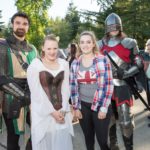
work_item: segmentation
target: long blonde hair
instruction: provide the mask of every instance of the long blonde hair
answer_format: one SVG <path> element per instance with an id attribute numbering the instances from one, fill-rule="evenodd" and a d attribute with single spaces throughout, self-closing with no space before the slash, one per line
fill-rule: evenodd
<path id="1" fill-rule="evenodd" d="M 93 53 L 95 54 L 99 53 L 98 45 L 97 44 L 96 37 L 94 33 L 95 32 L 89 31 L 83 31 L 80 35 L 79 40 L 80 40 L 82 36 L 86 35 L 90 36 L 95 46 L 93 49 Z M 82 53 L 80 47 L 79 48 L 80 53 Z"/>

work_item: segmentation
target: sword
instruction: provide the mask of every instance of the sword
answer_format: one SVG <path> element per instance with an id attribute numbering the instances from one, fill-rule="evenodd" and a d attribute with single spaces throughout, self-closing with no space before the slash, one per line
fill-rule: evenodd
<path id="1" fill-rule="evenodd" d="M 130 83 L 131 79 L 134 80 L 134 79 L 130 77 L 130 80 L 129 78 L 125 79 L 122 80 L 126 81 L 127 85 L 128 84 L 132 91 L 134 95 L 138 97 L 148 110 L 150 111 L 150 107 L 149 106 L 145 101 L 143 97 L 141 96 L 133 85 L 131 81 Z M 119 67 L 116 63 L 111 57 L 106 50 L 105 52 L 104 50 L 104 53 L 109 59 L 113 65 L 118 71 Z"/>

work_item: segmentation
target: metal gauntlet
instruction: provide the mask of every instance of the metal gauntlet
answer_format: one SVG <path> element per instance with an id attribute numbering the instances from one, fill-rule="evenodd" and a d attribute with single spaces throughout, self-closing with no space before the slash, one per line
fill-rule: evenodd
<path id="1" fill-rule="evenodd" d="M 25 106 L 30 105 L 30 94 L 29 90 L 26 90 L 21 87 L 21 85 L 20 85 L 12 78 L 7 76 L 1 75 L 0 78 L 0 89 L 5 92 L 5 93 L 10 94 L 15 97 L 14 98 L 14 99 L 10 104 L 8 116 L 10 118 L 17 118 L 19 117 L 20 109 Z"/>

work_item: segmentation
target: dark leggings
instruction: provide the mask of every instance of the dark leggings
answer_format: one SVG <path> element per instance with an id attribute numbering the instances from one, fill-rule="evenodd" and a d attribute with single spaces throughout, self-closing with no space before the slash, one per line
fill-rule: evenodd
<path id="1" fill-rule="evenodd" d="M 109 150 L 108 143 L 107 145 L 108 137 L 108 132 L 110 119 L 111 113 L 110 107 L 108 110 L 107 117 L 104 119 L 98 119 L 98 112 L 95 112 L 91 110 L 91 103 L 81 102 L 81 111 L 83 118 L 79 120 L 80 122 L 80 124 L 84 134 L 87 150 L 94 150 L 95 136 L 96 133 L 97 140 L 101 149 L 102 150 Z"/>
<path id="2" fill-rule="evenodd" d="M 20 150 L 18 143 L 19 139 L 19 135 L 15 134 L 14 128 L 13 121 L 12 119 L 8 119 L 7 116 L 7 114 L 3 113 L 3 115 L 7 129 L 7 150 Z"/>
<path id="3" fill-rule="evenodd" d="M 4 120 L 7 128 L 7 150 L 20 150 L 19 143 L 18 145 L 19 141 L 19 137 L 21 137 L 15 133 L 13 122 L 13 119 L 9 119 L 7 118 L 7 114 L 5 113 L 3 113 Z M 27 113 L 27 122 L 30 126 L 30 115 L 31 114 Z M 29 143 L 30 143 L 30 138 L 29 141 L 27 145 L 29 147 L 31 147 Z M 32 149 L 26 148 L 26 150 L 30 150 Z"/>

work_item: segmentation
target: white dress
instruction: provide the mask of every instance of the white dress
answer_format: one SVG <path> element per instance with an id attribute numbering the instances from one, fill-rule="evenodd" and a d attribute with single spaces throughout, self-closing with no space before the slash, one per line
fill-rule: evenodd
<path id="1" fill-rule="evenodd" d="M 37 58 L 35 58 L 32 62 L 28 68 L 27 73 L 27 78 L 29 86 L 31 93 L 31 134 L 33 150 L 73 150 L 72 141 L 72 137 L 70 136 L 75 134 L 73 132 L 72 119 L 72 115 L 70 111 L 69 103 L 68 102 L 70 94 L 69 85 L 69 67 L 68 62 L 60 58 L 58 58 L 59 68 L 58 70 L 50 70 L 45 67 L 41 61 Z M 51 113 L 55 110 L 52 104 L 49 100 L 46 94 L 41 85 L 39 77 L 39 72 L 41 72 L 42 71 L 46 71 L 50 73 L 55 77 L 59 72 L 64 71 L 64 79 L 62 83 L 61 91 L 62 97 L 62 110 L 69 112 L 65 115 L 65 122 L 64 124 L 60 124 L 55 121 L 55 120 L 51 115 Z"/>

